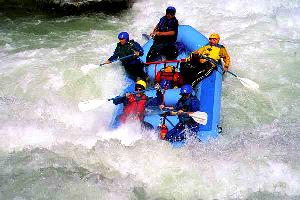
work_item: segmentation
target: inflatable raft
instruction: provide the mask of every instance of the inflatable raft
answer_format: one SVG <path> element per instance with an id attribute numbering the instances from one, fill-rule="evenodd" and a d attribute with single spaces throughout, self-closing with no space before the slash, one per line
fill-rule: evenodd
<path id="1" fill-rule="evenodd" d="M 200 141 L 204 142 L 212 138 L 216 138 L 221 131 L 220 120 L 221 105 L 222 85 L 222 74 L 215 69 L 211 75 L 203 80 L 194 87 L 194 91 L 200 102 L 200 111 L 207 113 L 207 121 L 205 125 L 201 123 L 197 136 Z M 190 26 L 186 25 L 180 25 L 178 32 L 177 43 L 180 48 L 179 53 L 178 60 L 185 58 L 190 55 L 191 52 L 196 50 L 208 43 L 208 39 L 199 32 Z M 152 125 L 155 130 L 160 124 L 162 118 L 159 111 L 154 108 L 147 109 L 144 121 Z M 180 97 L 180 88 L 175 89 L 169 89 L 164 92 L 164 102 L 166 106 L 174 106 Z M 165 64 L 161 63 L 162 64 L 150 64 L 145 70 L 150 78 L 151 82 L 154 82 L 155 76 L 158 71 L 163 68 Z M 112 118 L 111 127 L 114 128 L 119 126 L 118 116 L 123 112 L 123 104 L 118 104 Z M 178 122 L 177 116 L 168 116 L 165 122 L 170 131 Z M 145 54 L 141 59 L 146 63 L 146 56 L 154 40 L 150 39 L 143 46 Z M 122 93 L 130 92 L 134 91 L 134 82 L 128 79 L 129 86 L 124 89 Z M 149 97 L 155 97 L 156 92 L 155 89 L 148 88 L 145 94 Z M 174 62 L 166 64 L 179 68 L 178 63 Z M 222 68 L 221 64 L 218 68 Z"/>

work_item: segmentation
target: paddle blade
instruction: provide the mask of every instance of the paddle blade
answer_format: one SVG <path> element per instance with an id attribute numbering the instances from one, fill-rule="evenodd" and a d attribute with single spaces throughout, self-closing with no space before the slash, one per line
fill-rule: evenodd
<path id="1" fill-rule="evenodd" d="M 250 79 L 237 77 L 244 86 L 250 89 L 257 90 L 259 89 L 259 85 L 255 82 L 251 80 Z"/>
<path id="2" fill-rule="evenodd" d="M 106 102 L 105 100 L 97 99 L 92 99 L 94 100 L 89 100 L 83 101 L 78 104 L 78 107 L 81 112 L 84 112 L 95 109 L 99 107 L 105 103 Z"/>
<path id="3" fill-rule="evenodd" d="M 81 71 L 84 73 L 88 73 L 90 71 L 88 70 L 95 69 L 100 65 L 92 64 L 88 64 L 86 65 L 85 65 L 81 67 Z"/>
<path id="4" fill-rule="evenodd" d="M 196 122 L 200 124 L 205 125 L 207 124 L 207 119 L 208 117 L 206 112 L 202 112 L 198 111 L 190 114 L 188 115 L 193 118 Z"/>

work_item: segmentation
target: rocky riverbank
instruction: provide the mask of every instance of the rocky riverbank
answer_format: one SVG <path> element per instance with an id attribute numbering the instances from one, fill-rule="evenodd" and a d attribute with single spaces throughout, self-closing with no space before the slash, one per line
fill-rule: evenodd
<path id="1" fill-rule="evenodd" d="M 133 3 L 133 0 L 0 0 L 0 8 L 1 12 L 44 12 L 53 15 L 78 15 L 83 13 L 96 12 L 103 12 L 114 13 L 131 7 Z"/>

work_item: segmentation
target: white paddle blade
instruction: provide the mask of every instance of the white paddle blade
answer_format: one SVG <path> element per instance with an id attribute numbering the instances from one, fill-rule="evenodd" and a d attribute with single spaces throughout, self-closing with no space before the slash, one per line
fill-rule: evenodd
<path id="1" fill-rule="evenodd" d="M 198 123 L 204 125 L 208 124 L 207 123 L 208 116 L 206 112 L 202 112 L 198 111 L 190 114 L 188 115 L 190 116 Z"/>
<path id="2" fill-rule="evenodd" d="M 78 107 L 81 112 L 84 112 L 92 110 L 97 108 L 104 104 L 106 101 L 107 103 L 107 101 L 99 99 L 95 99 L 93 100 L 89 100 L 83 101 L 78 104 Z"/>
<path id="3" fill-rule="evenodd" d="M 81 71 L 86 74 L 87 73 L 90 71 L 88 70 L 95 69 L 99 66 L 95 64 L 88 64 L 86 65 L 85 65 L 81 67 Z"/>
<path id="4" fill-rule="evenodd" d="M 257 90 L 259 89 L 259 85 L 255 82 L 251 80 L 246 78 L 242 78 L 238 77 L 238 78 L 242 84 L 246 87 L 250 89 Z"/>

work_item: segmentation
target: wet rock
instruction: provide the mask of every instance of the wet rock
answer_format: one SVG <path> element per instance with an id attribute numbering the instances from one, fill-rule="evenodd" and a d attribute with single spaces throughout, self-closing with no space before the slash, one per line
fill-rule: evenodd
<path id="1" fill-rule="evenodd" d="M 0 8 L 2 12 L 9 12 L 7 11 L 14 12 L 45 12 L 49 14 L 56 15 L 78 15 L 84 13 L 97 12 L 101 12 L 114 13 L 131 7 L 133 3 L 133 0 L 0 0 Z"/>

